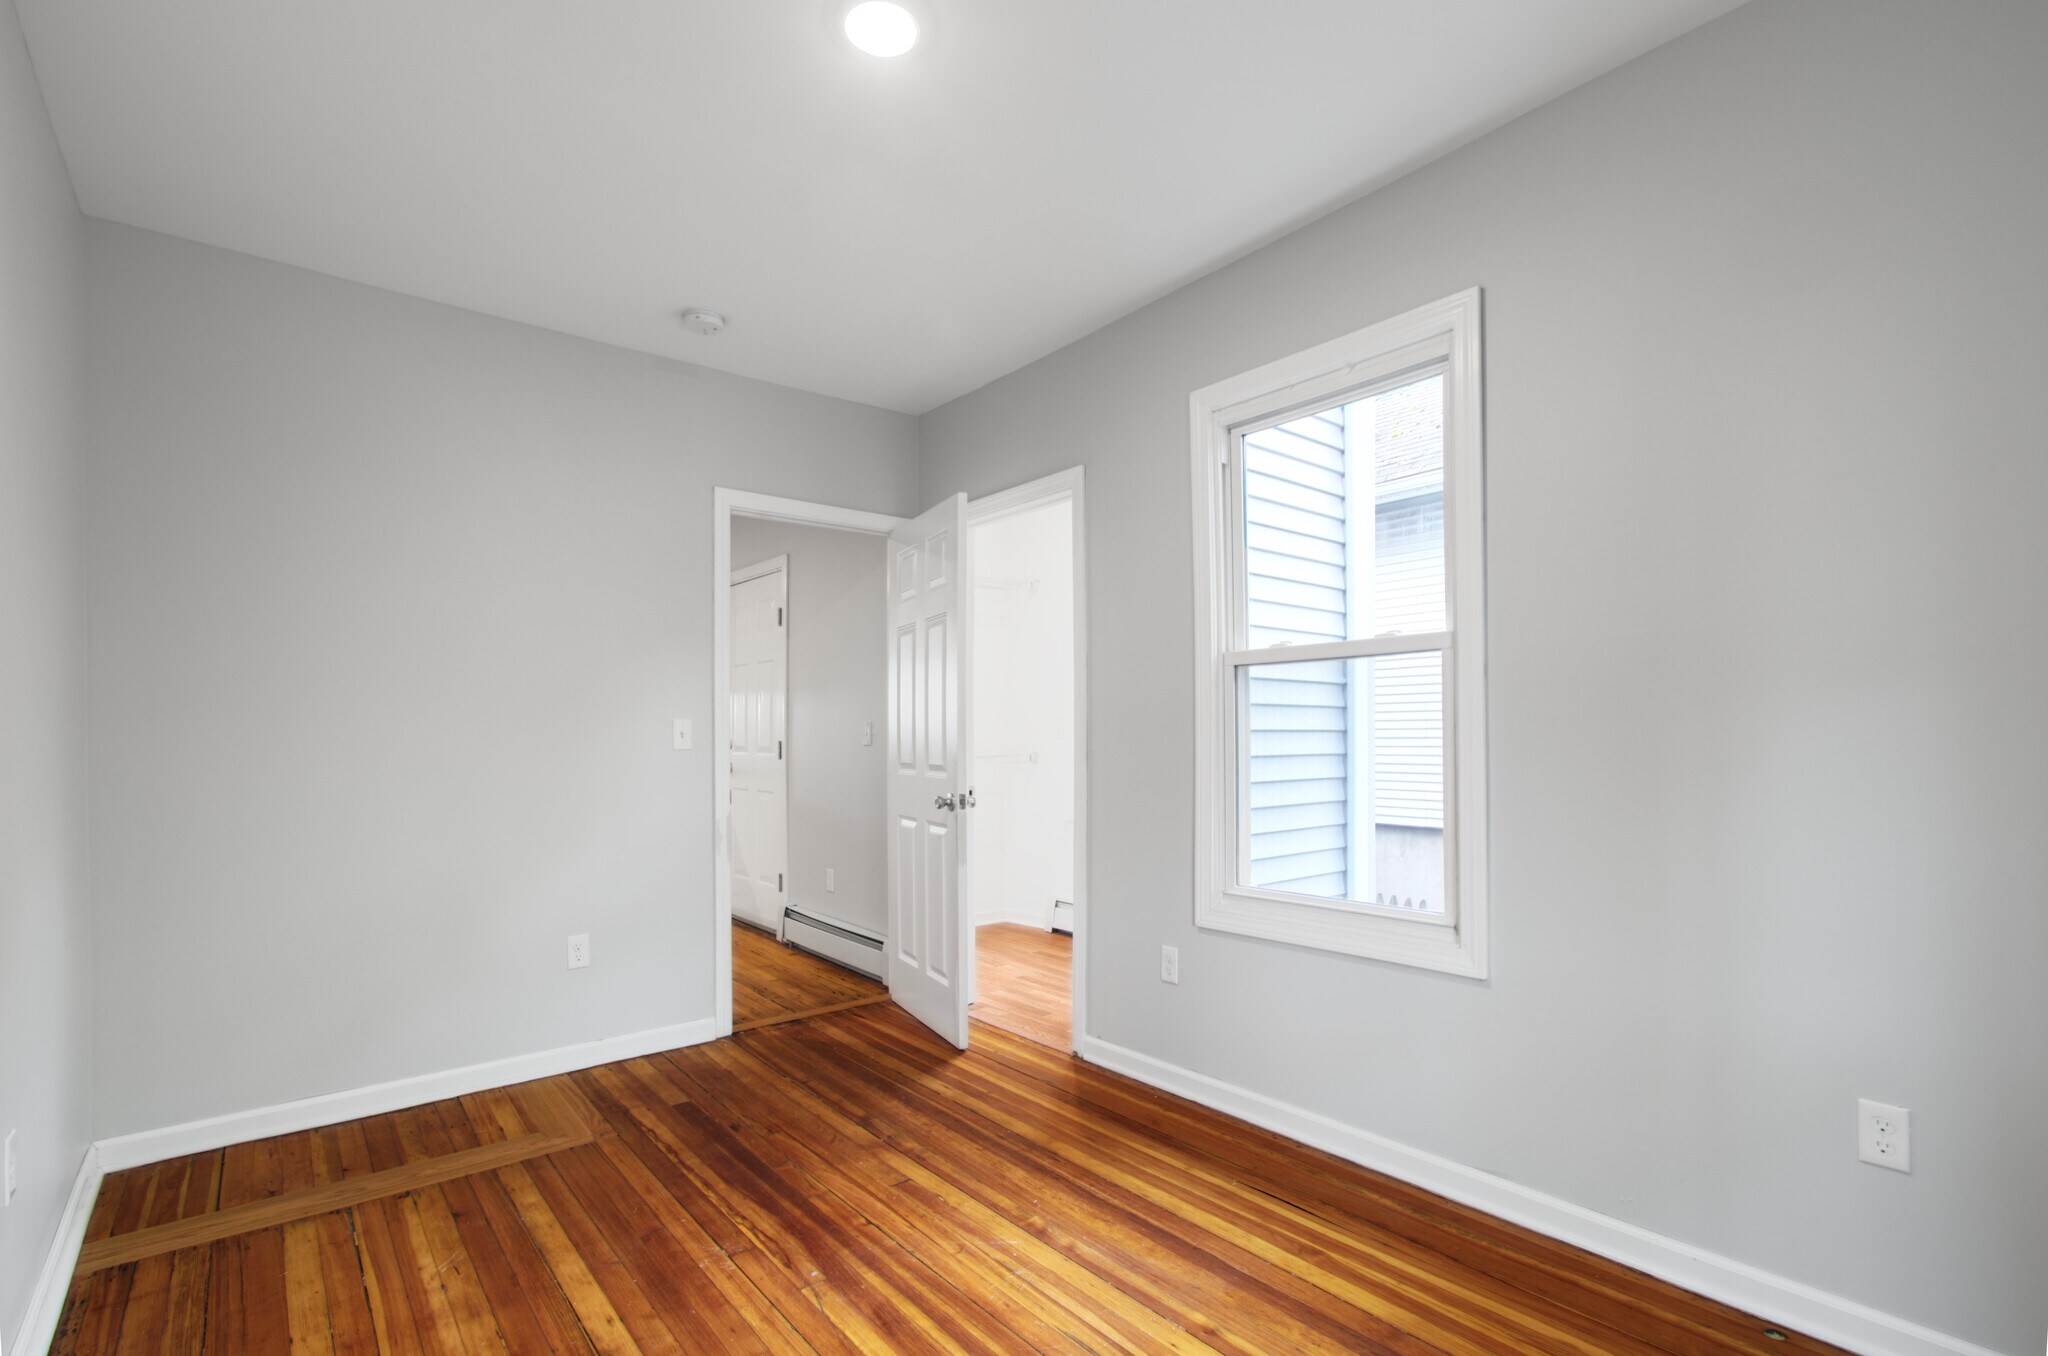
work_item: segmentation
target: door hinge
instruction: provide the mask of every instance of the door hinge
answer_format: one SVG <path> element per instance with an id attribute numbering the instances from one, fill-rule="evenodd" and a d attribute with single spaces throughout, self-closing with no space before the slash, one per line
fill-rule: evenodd
<path id="1" fill-rule="evenodd" d="M 783 741 L 778 739 L 777 752 L 778 761 L 782 759 L 784 755 L 783 750 Z"/>
<path id="2" fill-rule="evenodd" d="M 778 605 L 777 616 L 777 622 L 778 628 L 784 624 L 784 609 Z"/>
<path id="3" fill-rule="evenodd" d="M 784 892 L 784 873 L 778 873 L 778 886 L 777 884 L 778 893 Z"/>

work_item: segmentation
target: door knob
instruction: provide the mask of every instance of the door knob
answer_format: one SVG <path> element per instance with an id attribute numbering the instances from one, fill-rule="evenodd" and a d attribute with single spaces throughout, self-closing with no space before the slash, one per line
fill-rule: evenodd
<path id="1" fill-rule="evenodd" d="M 935 807 L 942 810 L 954 810 L 957 804 L 955 795 L 950 794 L 935 796 Z"/>

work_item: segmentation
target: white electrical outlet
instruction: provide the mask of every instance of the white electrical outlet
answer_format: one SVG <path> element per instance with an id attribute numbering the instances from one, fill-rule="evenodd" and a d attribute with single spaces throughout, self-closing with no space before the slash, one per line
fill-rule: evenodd
<path id="1" fill-rule="evenodd" d="M 830 866 L 825 869 L 825 888 L 828 893 L 836 892 L 836 870 Z"/>
<path id="2" fill-rule="evenodd" d="M 1861 1098 L 1858 1103 L 1858 1153 L 1861 1161 L 1901 1172 L 1910 1172 L 1910 1110 Z"/>
<path id="3" fill-rule="evenodd" d="M 568 936 L 568 969 L 586 968 L 590 963 L 590 942 L 587 933 Z"/>
<path id="4" fill-rule="evenodd" d="M 693 721 L 683 718 L 675 718 L 673 724 L 673 745 L 676 750 L 689 750 L 693 748 Z"/>
<path id="5" fill-rule="evenodd" d="M 0 1205 L 10 1205 L 16 1193 L 18 1177 L 17 1171 L 16 1130 L 8 1130 L 4 1142 L 4 1167 L 0 1167 Z"/>
<path id="6" fill-rule="evenodd" d="M 1180 979 L 1180 971 L 1179 956 L 1177 946 L 1162 946 L 1160 976 L 1162 981 L 1171 984 L 1178 984 Z"/>

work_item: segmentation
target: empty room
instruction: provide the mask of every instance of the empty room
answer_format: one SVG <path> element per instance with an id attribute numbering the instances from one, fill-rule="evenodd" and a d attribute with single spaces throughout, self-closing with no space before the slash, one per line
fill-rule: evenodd
<path id="1" fill-rule="evenodd" d="M 933 1352 L 2039 1356 L 2047 1342 L 2048 928 L 2048 445 L 2020 401 L 2048 367 L 2048 12 L 2043 0 L 1047 0 L 196 1 L 0 0 L 0 1354 Z"/>

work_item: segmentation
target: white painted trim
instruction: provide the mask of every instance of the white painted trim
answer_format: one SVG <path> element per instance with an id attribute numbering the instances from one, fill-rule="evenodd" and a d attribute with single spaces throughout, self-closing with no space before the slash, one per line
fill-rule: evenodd
<path id="1" fill-rule="evenodd" d="M 1074 883 L 1071 988 L 1071 1031 L 1074 1051 L 1079 1054 L 1087 1028 L 1089 900 L 1089 655 L 1088 600 L 1084 468 L 1077 466 L 968 502 L 968 523 L 975 525 L 1046 504 L 1069 500 L 1072 506 L 1073 584 L 1073 622 L 1075 630 L 1075 708 Z M 977 916 L 975 923 L 1005 920 Z M 1034 925 L 1044 926 L 1050 919 L 1050 912 Z"/>
<path id="2" fill-rule="evenodd" d="M 713 497 L 723 499 L 731 513 L 868 533 L 886 536 L 906 520 L 884 514 L 744 491 L 716 489 Z"/>
<path id="3" fill-rule="evenodd" d="M 1989 1349 L 1533 1189 L 1226 1082 L 1094 1037 L 1085 1037 L 1080 1052 L 1085 1059 L 1145 1083 L 1661 1279 L 1785 1327 L 1869 1356 L 1999 1356 Z"/>
<path id="4" fill-rule="evenodd" d="M 732 915 L 729 830 L 730 766 L 722 751 L 730 748 L 729 672 L 730 632 L 731 517 L 736 514 L 887 536 L 907 520 L 888 515 L 719 487 L 713 490 L 713 553 L 710 597 L 713 615 L 713 799 L 714 997 L 713 1036 L 730 1035 L 732 1030 Z"/>
<path id="5" fill-rule="evenodd" d="M 1002 909 L 986 912 L 978 912 L 973 916 L 976 927 L 994 924 L 1017 924 L 1043 931 L 1051 931 L 1050 924 L 1051 908 L 1049 904 L 1046 909 L 1039 911 L 1019 909 Z"/>
<path id="6" fill-rule="evenodd" d="M 1254 936 L 1483 980 L 1490 974 L 1489 933 L 1484 538 L 1484 443 L 1480 291 L 1476 287 L 1196 391 L 1189 401 L 1195 636 L 1195 812 L 1194 921 L 1202 929 Z M 1250 889 L 1238 884 L 1244 825 L 1238 809 L 1238 667 L 1269 653 L 1242 651 L 1243 578 L 1236 449 L 1246 429 L 1268 427 L 1364 390 L 1387 387 L 1429 367 L 1445 372 L 1447 632 L 1440 635 L 1271 650 L 1274 662 L 1439 647 L 1444 657 L 1445 914 L 1439 920 Z"/>
<path id="7" fill-rule="evenodd" d="M 100 1170 L 109 1172 L 257 1139 L 329 1125 L 710 1041 L 718 1035 L 711 1018 L 693 1021 L 476 1064 L 100 1140 L 96 1145 Z"/>
<path id="8" fill-rule="evenodd" d="M 7 1350 L 23 1356 L 29 1353 L 46 1353 L 55 1335 L 104 1171 L 98 1145 L 87 1146 L 31 1296 L 22 1322 Z"/>

